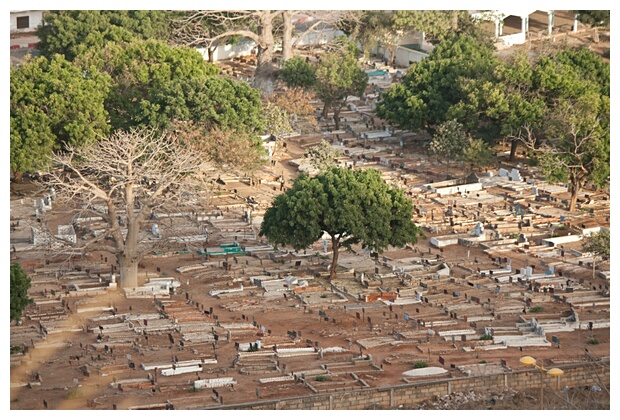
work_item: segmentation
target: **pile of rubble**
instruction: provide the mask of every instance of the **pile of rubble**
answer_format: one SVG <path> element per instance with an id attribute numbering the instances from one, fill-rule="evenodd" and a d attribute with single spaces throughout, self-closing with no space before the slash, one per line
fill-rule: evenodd
<path id="1" fill-rule="evenodd" d="M 505 388 L 500 392 L 495 392 L 488 394 L 476 393 L 473 389 L 466 392 L 454 392 L 450 394 L 442 396 L 437 396 L 433 401 L 427 401 L 415 406 L 407 407 L 407 409 L 432 410 L 451 410 L 474 409 L 476 410 L 496 408 L 500 409 L 505 406 L 510 404 L 510 402 L 519 398 L 519 393 L 509 388 Z"/>

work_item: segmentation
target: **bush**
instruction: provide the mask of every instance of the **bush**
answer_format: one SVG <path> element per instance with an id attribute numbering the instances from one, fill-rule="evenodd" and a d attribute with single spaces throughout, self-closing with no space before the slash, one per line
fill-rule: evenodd
<path id="1" fill-rule="evenodd" d="M 15 346 L 11 346 L 10 349 L 10 354 L 17 354 L 22 352 L 25 350 L 19 345 Z"/>
<path id="2" fill-rule="evenodd" d="M 66 399 L 71 400 L 75 399 L 79 399 L 83 398 L 83 393 L 81 389 L 79 388 L 72 388 L 67 391 L 65 398 Z"/>
<path id="3" fill-rule="evenodd" d="M 595 345 L 600 344 L 600 341 L 597 339 L 595 338 L 591 338 L 587 340 L 587 344 Z"/>
<path id="4" fill-rule="evenodd" d="M 279 73 L 279 78 L 285 82 L 289 88 L 299 87 L 305 89 L 311 89 L 316 83 L 316 73 L 314 67 L 303 58 L 301 57 L 293 57 L 284 63 Z"/>
<path id="5" fill-rule="evenodd" d="M 327 294 L 323 294 L 319 297 L 323 298 L 327 298 Z"/>
<path id="6" fill-rule="evenodd" d="M 479 337 L 480 340 L 493 340 L 493 337 L 489 334 L 485 334 Z"/>
<path id="7" fill-rule="evenodd" d="M 328 377 L 325 375 L 320 375 L 316 376 L 315 380 L 319 382 L 323 382 L 328 381 Z"/>
<path id="8" fill-rule="evenodd" d="M 193 386 L 187 389 L 189 390 L 187 391 L 191 392 L 195 392 L 199 391 L 199 388 L 197 388 Z"/>
<path id="9" fill-rule="evenodd" d="M 424 361 L 419 361 L 414 364 L 414 369 L 424 368 L 428 367 L 428 363 Z"/>
<path id="10" fill-rule="evenodd" d="M 544 311 L 544 308 L 540 306 L 535 306 L 530 309 L 529 312 L 534 313 L 539 313 Z"/>

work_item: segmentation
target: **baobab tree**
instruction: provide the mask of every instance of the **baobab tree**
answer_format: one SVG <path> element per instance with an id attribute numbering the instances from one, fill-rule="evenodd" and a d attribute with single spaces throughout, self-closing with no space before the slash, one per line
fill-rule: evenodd
<path id="1" fill-rule="evenodd" d="M 66 152 L 53 154 L 53 167 L 63 168 L 62 171 L 51 170 L 46 174 L 49 178 L 46 186 L 54 188 L 58 201 L 78 205 L 80 217 L 101 217 L 106 225 L 105 232 L 81 241 L 76 245 L 85 250 L 109 252 L 116 256 L 120 272 L 120 286 L 124 288 L 138 287 L 137 271 L 139 260 L 153 247 L 147 243 L 148 232 L 144 228 L 153 212 L 189 205 L 196 196 L 194 187 L 199 186 L 197 177 L 202 160 L 201 155 L 168 133 L 160 134 L 151 129 L 133 129 L 127 132 L 119 131 L 99 141 L 76 147 L 67 147 Z"/>
<path id="2" fill-rule="evenodd" d="M 243 37 L 253 40 L 257 46 L 257 66 L 252 85 L 270 94 L 273 89 L 275 69 L 273 64 L 274 48 L 280 32 L 282 43 L 282 62 L 290 59 L 293 55 L 293 49 L 307 34 L 316 30 L 323 23 L 334 24 L 347 15 L 349 11 L 312 11 L 290 10 L 200 10 L 182 13 L 174 22 L 176 41 L 182 45 L 205 47 L 213 54 L 214 49 L 224 40 L 234 37 Z M 293 17 L 301 13 L 311 15 L 315 21 L 293 41 Z"/>

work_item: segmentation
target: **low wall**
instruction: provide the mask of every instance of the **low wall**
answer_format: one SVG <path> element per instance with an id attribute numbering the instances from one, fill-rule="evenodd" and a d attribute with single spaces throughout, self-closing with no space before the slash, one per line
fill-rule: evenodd
<path id="1" fill-rule="evenodd" d="M 507 372 L 492 375 L 464 378 L 452 378 L 436 380 L 415 384 L 405 384 L 378 388 L 354 390 L 343 392 L 286 398 L 280 400 L 256 401 L 241 404 L 207 407 L 203 409 L 274 410 L 358 410 L 379 406 L 387 408 L 420 403 L 427 400 L 455 392 L 468 392 L 472 389 L 479 393 L 496 392 L 505 388 L 510 388 L 516 391 L 523 391 L 540 388 L 540 374 L 535 368 L 524 371 Z M 548 376 L 544 376 L 544 386 L 556 389 L 566 387 L 599 385 L 601 381 L 607 386 L 610 382 L 610 367 L 598 365 L 594 363 L 583 363 L 557 366 L 564 371 L 564 375 L 555 378 Z"/>

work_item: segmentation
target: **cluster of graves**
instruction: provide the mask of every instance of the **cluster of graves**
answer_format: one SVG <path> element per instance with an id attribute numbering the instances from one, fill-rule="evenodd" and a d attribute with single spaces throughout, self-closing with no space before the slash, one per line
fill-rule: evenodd
<path id="1" fill-rule="evenodd" d="M 337 164 L 353 168 L 376 168 L 388 184 L 402 188 L 414 204 L 413 219 L 427 235 L 416 244 L 378 254 L 361 249 L 340 253 L 337 279 L 328 280 L 332 245 L 323 239 L 304 250 L 276 249 L 258 234 L 263 213 L 287 185 L 282 167 L 270 166 L 248 178 L 220 173 L 210 207 L 202 212 L 157 214 L 141 228 L 150 240 L 164 244 L 142 260 L 139 271 L 140 287 L 120 291 L 116 259 L 102 252 L 75 252 L 70 245 L 81 242 L 80 234 L 95 235 L 105 227 L 97 218 L 73 218 L 70 223 L 57 224 L 70 210 L 56 209 L 54 191 L 34 199 L 21 198 L 11 201 L 11 260 L 20 263 L 32 279 L 32 304 L 26 308 L 21 324 L 11 326 L 12 397 L 31 387 L 30 397 L 43 407 L 62 408 L 61 402 L 51 400 L 60 391 L 82 389 L 85 407 L 92 409 L 185 409 L 398 384 L 454 376 L 476 376 L 519 368 L 519 352 L 534 352 L 554 364 L 578 360 L 585 356 L 561 350 L 610 329 L 609 265 L 580 250 L 583 237 L 609 227 L 609 193 L 583 189 L 576 212 L 567 212 L 568 186 L 548 183 L 536 170 L 521 162 L 504 162 L 496 168 L 447 167 L 424 151 L 425 134 L 395 130 L 376 118 L 375 108 L 380 92 L 398 80 L 401 73 L 378 62 L 369 66 L 370 85 L 364 97 L 349 97 L 349 111 L 341 113 L 343 130 L 333 130 L 333 120 L 321 121 L 321 132 L 302 134 L 287 141 L 303 150 L 325 139 L 343 153 Z M 289 151 L 280 163 L 303 170 L 296 155 Z M 590 349 L 589 357 L 609 357 L 609 344 Z"/>

